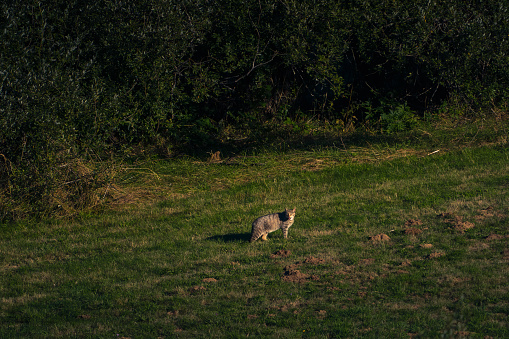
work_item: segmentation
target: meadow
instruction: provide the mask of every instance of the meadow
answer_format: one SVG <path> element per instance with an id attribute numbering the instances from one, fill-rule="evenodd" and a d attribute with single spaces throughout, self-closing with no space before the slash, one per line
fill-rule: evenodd
<path id="1" fill-rule="evenodd" d="M 109 191 L 110 203 L 99 211 L 92 211 L 68 220 L 19 221 L 0 226 L 0 338 L 88 337 L 93 338 L 225 338 L 256 337 L 279 338 L 451 338 L 509 338 L 509 198 L 509 150 L 507 142 L 507 120 L 490 125 L 469 124 L 437 129 L 418 130 L 391 138 L 355 136 L 251 149 L 233 154 L 167 159 L 147 158 L 131 162 Z M 297 207 L 296 219 L 285 241 L 280 231 L 270 234 L 268 241 L 248 242 L 252 221 L 258 216 L 283 210 Z"/>

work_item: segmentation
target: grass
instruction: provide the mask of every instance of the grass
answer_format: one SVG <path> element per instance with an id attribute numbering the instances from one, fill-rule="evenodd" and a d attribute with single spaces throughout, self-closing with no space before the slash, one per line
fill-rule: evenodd
<path id="1" fill-rule="evenodd" d="M 344 139 L 336 145 L 330 141 L 281 146 L 276 150 L 252 150 L 211 163 L 202 158 L 148 160 L 132 165 L 123 181 L 110 191 L 115 199 L 110 208 L 98 214 L 85 214 L 75 221 L 18 222 L 0 227 L 0 337 L 99 337 L 126 338 L 265 337 L 302 338 L 385 337 L 403 338 L 420 337 L 508 337 L 509 289 L 508 215 L 509 155 L 505 130 L 499 123 L 497 131 L 461 126 L 438 132 L 420 131 L 391 140 Z M 267 242 L 248 243 L 251 222 L 258 216 L 296 206 L 296 223 L 290 228 L 288 241 L 283 239 L 281 232 L 271 233 Z"/>

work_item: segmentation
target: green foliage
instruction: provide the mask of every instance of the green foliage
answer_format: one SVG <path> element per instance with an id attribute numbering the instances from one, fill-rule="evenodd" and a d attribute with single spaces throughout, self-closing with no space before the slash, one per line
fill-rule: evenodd
<path id="1" fill-rule="evenodd" d="M 398 104 L 389 106 L 383 106 L 387 111 L 380 114 L 380 121 L 381 129 L 389 134 L 394 133 L 407 131 L 413 129 L 417 124 L 417 118 L 414 112 L 410 110 L 406 103 L 402 104 Z"/>
<path id="2" fill-rule="evenodd" d="M 389 133 L 413 127 L 413 116 L 440 106 L 443 112 L 455 111 L 458 107 L 471 116 L 495 107 L 505 107 L 509 93 L 509 7 L 506 1 L 389 1 L 359 0 L 340 2 L 320 0 L 247 1 L 232 0 L 213 2 L 207 0 L 114 2 L 102 1 L 87 3 L 78 0 L 53 2 L 29 0 L 5 2 L 0 5 L 0 148 L 5 166 L 20 169 L 21 182 L 44 183 L 42 171 L 51 171 L 61 165 L 91 153 L 104 154 L 138 144 L 155 144 L 168 150 L 189 147 L 206 148 L 217 141 L 228 126 L 256 129 L 265 124 L 296 126 L 309 119 L 339 122 L 345 127 L 353 122 L 377 121 Z M 2 195 L 10 200 L 8 186 L 14 171 L 5 171 L 0 176 Z M 255 130 L 244 133 L 258 138 L 261 132 Z M 387 110 L 386 101 L 398 104 Z M 365 102 L 370 102 L 370 111 L 365 110 Z"/>

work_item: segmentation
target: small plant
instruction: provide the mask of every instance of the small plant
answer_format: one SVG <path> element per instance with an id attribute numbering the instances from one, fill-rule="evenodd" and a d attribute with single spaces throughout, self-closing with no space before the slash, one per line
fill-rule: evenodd
<path id="1" fill-rule="evenodd" d="M 416 127 L 418 120 L 414 113 L 406 103 L 396 103 L 389 101 L 381 100 L 380 105 L 374 107 L 371 101 L 366 101 L 360 105 L 361 109 L 365 112 L 365 118 L 367 123 L 378 127 L 383 132 L 389 134 L 408 131 Z"/>
<path id="2" fill-rule="evenodd" d="M 392 134 L 390 133 L 402 132 L 410 130 L 416 126 L 417 122 L 417 118 L 414 113 L 407 105 L 406 102 L 402 104 L 398 104 L 393 108 L 389 109 L 388 113 L 382 113 L 380 117 L 380 122 L 382 130 L 387 133 Z"/>

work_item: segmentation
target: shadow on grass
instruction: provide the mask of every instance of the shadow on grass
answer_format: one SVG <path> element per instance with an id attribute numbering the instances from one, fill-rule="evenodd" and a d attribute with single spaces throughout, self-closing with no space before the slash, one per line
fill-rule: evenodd
<path id="1" fill-rule="evenodd" d="M 211 237 L 206 238 L 206 240 L 220 242 L 232 242 L 247 241 L 247 243 L 250 239 L 251 233 L 230 233 L 228 234 L 211 236 Z"/>
<path id="2" fill-rule="evenodd" d="M 278 151 L 282 152 L 291 150 L 304 151 L 314 150 L 321 147 L 333 147 L 347 150 L 350 147 L 370 147 L 381 144 L 386 146 L 395 145 L 405 141 L 413 140 L 412 135 L 419 132 L 414 131 L 404 132 L 392 135 L 382 134 L 375 134 L 365 131 L 360 128 L 353 132 L 345 133 L 339 130 L 326 132 L 315 135 L 305 135 L 288 129 L 277 124 L 272 124 L 257 124 L 250 126 L 250 136 L 240 140 L 232 137 L 230 141 L 219 140 L 212 137 L 201 141 L 195 140 L 190 140 L 190 142 L 172 148 L 175 154 L 192 156 L 205 161 L 211 158 L 211 148 L 215 151 L 220 151 L 220 155 L 221 159 L 227 158 L 244 153 L 258 152 L 269 149 L 273 151 Z"/>

